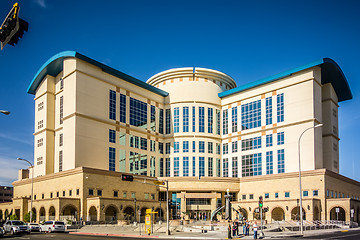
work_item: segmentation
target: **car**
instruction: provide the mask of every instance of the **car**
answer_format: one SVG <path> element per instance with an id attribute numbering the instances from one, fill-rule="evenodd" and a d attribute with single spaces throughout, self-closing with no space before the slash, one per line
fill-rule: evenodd
<path id="1" fill-rule="evenodd" d="M 65 223 L 61 221 L 47 221 L 40 225 L 40 227 L 39 231 L 42 232 L 64 232 L 65 230 Z"/>
<path id="2" fill-rule="evenodd" d="M 5 232 L 3 228 L 1 226 L 0 229 L 0 237 L 3 237 L 5 234 Z"/>
<path id="3" fill-rule="evenodd" d="M 40 231 L 40 225 L 36 223 L 28 223 L 28 225 L 30 229 L 31 232 L 38 231 Z"/>
<path id="4" fill-rule="evenodd" d="M 21 233 L 25 233 L 29 234 L 30 233 L 30 229 L 26 224 L 25 222 L 17 220 L 9 220 L 4 223 L 3 227 L 5 231 L 5 233 L 9 233 L 12 235 L 18 234 Z"/>

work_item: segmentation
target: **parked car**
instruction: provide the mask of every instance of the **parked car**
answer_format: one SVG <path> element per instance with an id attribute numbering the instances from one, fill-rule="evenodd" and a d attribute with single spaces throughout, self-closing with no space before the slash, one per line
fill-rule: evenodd
<path id="1" fill-rule="evenodd" d="M 64 232 L 65 230 L 65 223 L 60 221 L 47 221 L 40 225 L 40 232 Z"/>
<path id="2" fill-rule="evenodd" d="M 28 225 L 31 232 L 38 231 L 40 231 L 40 225 L 36 223 L 29 223 Z"/>
<path id="3" fill-rule="evenodd" d="M 8 222 L 7 220 L 3 226 L 3 227 L 6 233 L 11 233 L 9 234 L 13 235 L 21 233 L 30 233 L 30 229 L 29 228 L 26 224 L 25 222 L 17 220 L 9 220 Z"/>
<path id="4" fill-rule="evenodd" d="M 3 228 L 1 226 L 0 229 L 0 237 L 2 238 L 4 236 L 5 232 Z"/>

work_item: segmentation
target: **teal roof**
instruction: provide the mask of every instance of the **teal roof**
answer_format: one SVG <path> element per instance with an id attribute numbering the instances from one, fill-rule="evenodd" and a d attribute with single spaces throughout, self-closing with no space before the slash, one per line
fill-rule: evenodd
<path id="1" fill-rule="evenodd" d="M 348 83 L 342 71 L 336 62 L 329 58 L 324 58 L 322 59 L 290 70 L 289 70 L 266 78 L 240 86 L 218 94 L 220 98 L 226 97 L 243 91 L 266 84 L 286 77 L 290 76 L 295 73 L 309 68 L 317 66 L 321 67 L 321 84 L 331 83 L 337 95 L 339 102 L 352 99 L 352 94 Z"/>
<path id="2" fill-rule="evenodd" d="M 136 85 L 150 91 L 162 96 L 168 96 L 168 93 L 164 91 L 135 78 L 128 75 L 108 66 L 92 59 L 81 54 L 75 51 L 65 51 L 57 54 L 50 58 L 38 71 L 31 82 L 27 90 L 27 92 L 31 94 L 35 94 L 36 90 L 45 76 L 47 75 L 56 76 L 63 70 L 63 59 L 73 57 L 80 59 L 96 66 L 100 68 L 105 72 L 114 76 L 122 79 L 128 82 Z"/>

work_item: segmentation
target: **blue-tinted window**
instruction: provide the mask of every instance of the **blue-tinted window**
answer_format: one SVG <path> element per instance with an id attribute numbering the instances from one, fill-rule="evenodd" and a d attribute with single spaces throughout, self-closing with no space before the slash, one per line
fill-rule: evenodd
<path id="1" fill-rule="evenodd" d="M 226 109 L 227 110 L 223 110 L 223 134 L 228 134 L 228 110 Z"/>
<path id="2" fill-rule="evenodd" d="M 290 197 L 290 192 L 285 192 L 285 197 L 288 198 Z"/>
<path id="3" fill-rule="evenodd" d="M 156 110 L 155 106 L 151 106 L 150 122 L 150 128 L 154 133 L 156 130 Z"/>
<path id="4" fill-rule="evenodd" d="M 109 142 L 114 143 L 116 143 L 116 131 L 114 130 L 109 129 Z"/>
<path id="5" fill-rule="evenodd" d="M 170 151 L 171 143 L 166 143 L 165 154 L 170 154 Z"/>
<path id="6" fill-rule="evenodd" d="M 196 157 L 193 157 L 192 160 L 192 176 L 196 176 Z"/>
<path id="7" fill-rule="evenodd" d="M 238 143 L 239 142 L 235 141 L 233 142 L 232 143 L 232 152 L 234 153 L 238 152 Z"/>
<path id="8" fill-rule="evenodd" d="M 283 122 L 284 120 L 284 95 L 283 93 L 278 95 L 277 96 L 277 122 Z"/>
<path id="9" fill-rule="evenodd" d="M 228 177 L 229 176 L 228 171 L 228 158 L 224 158 L 223 161 L 223 177 Z"/>
<path id="10" fill-rule="evenodd" d="M 189 176 L 189 157 L 183 157 L 183 176 Z"/>
<path id="11" fill-rule="evenodd" d="M 200 153 L 204 153 L 205 151 L 205 142 L 203 141 L 199 141 L 199 151 Z"/>
<path id="12" fill-rule="evenodd" d="M 241 147 L 242 151 L 243 151 L 255 149 L 261 148 L 261 135 L 260 137 L 256 137 L 242 140 L 241 144 L 243 145 Z"/>
<path id="13" fill-rule="evenodd" d="M 171 111 L 170 109 L 166 109 L 166 134 L 171 134 Z"/>
<path id="14" fill-rule="evenodd" d="M 159 170 L 159 176 L 162 177 L 164 176 L 164 162 L 163 158 L 160 158 L 159 165 L 160 165 Z"/>
<path id="15" fill-rule="evenodd" d="M 284 144 L 284 132 L 281 132 L 277 133 L 277 144 L 280 145 Z"/>
<path id="16" fill-rule="evenodd" d="M 199 107 L 199 132 L 205 132 L 205 125 L 204 127 L 205 122 L 205 118 L 204 107 Z"/>
<path id="17" fill-rule="evenodd" d="M 277 151 L 278 157 L 278 173 L 284 173 L 285 171 L 285 162 L 284 149 L 279 150 Z"/>
<path id="18" fill-rule="evenodd" d="M 170 158 L 166 158 L 166 167 L 165 165 L 166 173 L 166 177 L 170 177 Z"/>
<path id="19" fill-rule="evenodd" d="M 116 149 L 111 147 L 109 147 L 109 171 L 115 171 L 115 153 Z"/>
<path id="20" fill-rule="evenodd" d="M 189 107 L 183 107 L 183 132 L 189 132 Z"/>
<path id="21" fill-rule="evenodd" d="M 189 142 L 187 141 L 183 141 L 183 152 L 189 152 Z"/>
<path id="22" fill-rule="evenodd" d="M 260 127 L 261 125 L 261 100 L 260 100 L 245 104 L 241 106 L 242 111 L 241 118 L 242 130 L 252 129 L 253 128 Z"/>
<path id="23" fill-rule="evenodd" d="M 268 134 L 270 135 L 266 135 L 266 147 L 270 147 L 273 146 L 273 138 L 272 134 Z"/>
<path id="24" fill-rule="evenodd" d="M 228 143 L 224 143 L 223 146 L 223 154 L 228 154 Z"/>
<path id="25" fill-rule="evenodd" d="M 162 142 L 159 142 L 159 150 L 160 154 L 163 154 L 164 152 L 164 146 Z"/>
<path id="26" fill-rule="evenodd" d="M 232 177 L 238 177 L 238 158 L 236 157 L 232 157 Z"/>
<path id="27" fill-rule="evenodd" d="M 147 150 L 147 139 L 145 138 L 141 138 L 141 145 L 140 145 L 142 150 Z"/>
<path id="28" fill-rule="evenodd" d="M 179 153 L 179 142 L 174 142 L 174 153 Z"/>
<path id="29" fill-rule="evenodd" d="M 303 197 L 308 197 L 308 191 L 303 191 Z"/>
<path id="30" fill-rule="evenodd" d="M 242 158 L 242 177 L 262 175 L 262 154 L 260 153 L 254 153 L 256 154 L 243 155 Z"/>
<path id="31" fill-rule="evenodd" d="M 164 118 L 163 113 L 164 115 L 163 109 L 159 109 L 159 133 L 162 134 L 164 133 Z"/>
<path id="32" fill-rule="evenodd" d="M 208 133 L 213 133 L 213 110 L 212 108 L 208 108 Z"/>
<path id="33" fill-rule="evenodd" d="M 174 177 L 179 176 L 179 157 L 174 157 Z"/>
<path id="34" fill-rule="evenodd" d="M 273 174 L 273 152 L 271 151 L 267 152 L 266 153 L 266 174 Z"/>
<path id="35" fill-rule="evenodd" d="M 174 110 L 174 133 L 178 133 L 179 131 L 180 120 L 179 117 L 179 107 L 175 107 Z"/>
<path id="36" fill-rule="evenodd" d="M 269 193 L 265 193 L 264 197 L 266 198 L 264 199 L 268 199 L 269 197 Z"/>
<path id="37" fill-rule="evenodd" d="M 318 196 L 318 190 L 313 190 L 313 196 Z M 344 196 L 343 195 L 343 197 L 344 197 Z"/>
<path id="38" fill-rule="evenodd" d="M 220 135 L 220 128 L 221 130 L 220 123 L 220 111 L 218 110 L 216 110 L 216 134 L 219 135 Z"/>
<path id="39" fill-rule="evenodd" d="M 237 107 L 233 107 L 232 110 L 232 132 L 237 132 L 238 126 L 238 120 Z"/>
<path id="40" fill-rule="evenodd" d="M 253 154 L 254 168 L 254 176 L 261 175 L 262 175 L 262 154 L 260 153 L 256 153 L 258 154 Z"/>
<path id="41" fill-rule="evenodd" d="M 110 90 L 109 95 L 109 118 L 113 120 L 116 120 L 116 92 L 112 90 Z"/>
<path id="42" fill-rule="evenodd" d="M 196 132 L 196 107 L 193 106 L 192 109 L 192 132 Z"/>
<path id="43" fill-rule="evenodd" d="M 268 97 L 267 99 L 266 97 L 266 125 L 272 124 L 272 97 Z"/>
<path id="44" fill-rule="evenodd" d="M 205 158 L 203 157 L 199 157 L 199 176 L 205 176 Z"/>
<path id="45" fill-rule="evenodd" d="M 279 193 L 277 193 L 279 192 L 275 193 L 275 198 L 278 198 L 279 197 Z"/>
<path id="46" fill-rule="evenodd" d="M 192 152 L 196 152 L 196 141 L 193 141 L 192 144 Z"/>
<path id="47" fill-rule="evenodd" d="M 120 122 L 125 123 L 126 123 L 126 95 L 122 94 L 120 94 Z"/>
<path id="48" fill-rule="evenodd" d="M 130 125 L 146 128 L 147 124 L 147 103 L 143 102 L 133 98 L 130 98 Z"/>

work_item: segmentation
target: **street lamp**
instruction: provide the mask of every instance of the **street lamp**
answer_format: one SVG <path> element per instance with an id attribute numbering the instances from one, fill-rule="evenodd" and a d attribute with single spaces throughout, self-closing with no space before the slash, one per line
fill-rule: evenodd
<path id="1" fill-rule="evenodd" d="M 137 201 L 135 197 L 134 200 L 134 204 L 135 206 L 134 213 L 135 223 L 136 221 L 136 203 Z"/>
<path id="2" fill-rule="evenodd" d="M 0 110 L 0 113 L 2 113 L 6 115 L 9 115 L 11 113 L 8 111 L 4 110 Z"/>
<path id="3" fill-rule="evenodd" d="M 302 194 L 301 177 L 301 168 L 300 151 L 300 144 L 301 138 L 305 132 L 309 130 L 315 128 L 324 126 L 322 125 L 324 124 L 319 124 L 312 127 L 310 127 L 304 130 L 301 134 L 298 141 L 298 145 L 299 163 L 299 179 L 300 197 L 300 207 L 299 205 L 300 211 L 300 219 L 301 233 L 303 236 L 303 219 L 302 202 Z"/>
<path id="4" fill-rule="evenodd" d="M 32 222 L 32 211 L 33 195 L 33 185 L 34 171 L 33 164 L 29 161 L 25 159 L 19 158 L 16 159 L 19 160 L 27 162 L 30 166 L 31 166 L 32 170 L 31 187 L 31 205 L 30 209 L 31 207 L 30 212 L 30 222 Z"/>

